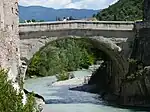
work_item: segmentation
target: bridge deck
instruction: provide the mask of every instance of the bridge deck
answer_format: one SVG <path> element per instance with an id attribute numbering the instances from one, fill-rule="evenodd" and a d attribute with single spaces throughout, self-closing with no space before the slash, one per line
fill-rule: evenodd
<path id="1" fill-rule="evenodd" d="M 100 24 L 98 23 L 105 24 L 133 24 L 136 22 L 132 21 L 90 21 L 78 20 L 75 20 L 71 21 L 55 21 L 45 22 L 41 22 L 27 23 L 20 23 L 19 25 L 21 26 L 26 25 L 30 25 L 43 24 L 62 24 L 65 23 L 63 24 L 68 23 L 95 23 Z"/>

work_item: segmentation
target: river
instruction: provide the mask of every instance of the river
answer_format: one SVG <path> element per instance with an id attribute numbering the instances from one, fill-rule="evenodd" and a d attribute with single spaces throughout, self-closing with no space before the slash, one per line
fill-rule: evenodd
<path id="1" fill-rule="evenodd" d="M 43 96 L 46 101 L 46 105 L 45 103 L 43 112 L 140 112 L 138 111 L 129 109 L 124 109 L 105 105 L 103 101 L 101 100 L 99 95 L 98 94 L 86 93 L 88 92 L 74 91 L 68 89 L 70 88 L 81 85 L 83 83 L 78 81 L 81 81 L 79 80 L 72 84 L 73 83 L 69 83 L 69 81 L 66 83 L 62 83 L 56 82 L 56 78 L 54 76 L 50 76 L 50 77 L 37 78 L 33 79 L 29 79 L 25 81 L 25 86 L 23 87 L 29 91 L 33 91 Z M 84 70 L 80 71 L 75 71 L 74 73 L 75 77 L 79 79 L 83 79 L 84 76 L 90 75 L 90 72 L 87 70 Z M 139 111 L 141 112 L 147 112 L 145 111 Z M 54 83 L 55 82 L 57 83 Z"/>

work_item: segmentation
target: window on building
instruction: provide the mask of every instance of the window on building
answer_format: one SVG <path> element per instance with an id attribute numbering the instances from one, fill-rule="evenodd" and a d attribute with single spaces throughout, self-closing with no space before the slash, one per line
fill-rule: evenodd
<path id="1" fill-rule="evenodd" d="M 13 7 L 11 9 L 13 14 Z"/>

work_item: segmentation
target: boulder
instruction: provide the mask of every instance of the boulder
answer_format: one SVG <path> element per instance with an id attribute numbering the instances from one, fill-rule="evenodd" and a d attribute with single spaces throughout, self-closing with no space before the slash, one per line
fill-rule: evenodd
<path id="1" fill-rule="evenodd" d="M 75 78 L 74 74 L 75 73 L 71 72 L 69 74 L 69 79 L 71 79 Z"/>
<path id="2" fill-rule="evenodd" d="M 42 112 L 44 104 L 45 104 L 45 100 L 44 99 L 41 95 L 38 94 L 34 94 L 35 98 L 35 108 L 34 106 L 35 112 L 39 111 L 37 112 Z M 26 95 L 30 93 L 32 92 L 27 91 L 29 90 L 24 89 L 24 91 Z"/>

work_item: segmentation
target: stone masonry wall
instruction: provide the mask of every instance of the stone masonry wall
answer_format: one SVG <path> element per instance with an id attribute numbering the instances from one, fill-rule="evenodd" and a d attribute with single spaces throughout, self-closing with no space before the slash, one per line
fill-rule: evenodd
<path id="1" fill-rule="evenodd" d="M 150 47 L 149 49 L 150 43 L 150 24 L 147 20 L 146 22 L 144 21 L 142 22 L 137 22 L 136 25 L 136 38 L 135 38 L 133 50 L 131 58 L 133 58 L 137 60 L 141 61 L 145 64 L 143 65 L 149 66 L 150 64 L 150 59 L 149 61 L 150 55 Z"/>
<path id="2" fill-rule="evenodd" d="M 18 1 L 16 0 L 0 0 L 0 66 L 5 69 L 9 69 L 8 70 L 9 79 L 12 79 L 14 83 L 17 79 L 19 68 L 19 63 L 20 58 L 19 51 L 19 42 L 18 25 Z"/>

